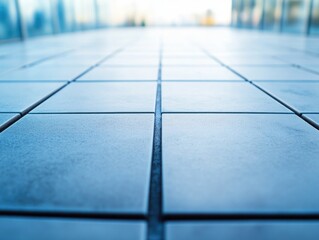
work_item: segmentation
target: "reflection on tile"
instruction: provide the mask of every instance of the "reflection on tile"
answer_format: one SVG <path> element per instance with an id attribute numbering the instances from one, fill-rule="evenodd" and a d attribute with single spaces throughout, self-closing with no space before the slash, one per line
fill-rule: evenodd
<path id="1" fill-rule="evenodd" d="M 256 84 L 258 85 L 290 106 L 303 113 L 308 112 L 319 112 L 319 82 L 305 83 L 300 82 L 292 83 L 270 83 L 260 82 Z"/>
<path id="2" fill-rule="evenodd" d="M 162 92 L 163 112 L 291 112 L 287 108 L 283 106 L 264 93 L 248 83 L 244 82 L 211 82 L 193 83 L 187 82 L 189 83 L 163 83 Z"/>
<path id="3" fill-rule="evenodd" d="M 99 112 L 155 112 L 156 87 L 156 83 L 147 82 L 143 83 L 108 83 L 104 82 L 94 83 L 82 82 L 80 83 L 73 83 L 68 86 L 52 97 L 33 111 L 34 112 L 64 112 L 68 113 L 81 112 L 92 112 L 90 113 Z"/>
<path id="4" fill-rule="evenodd" d="M 288 114 L 244 115 L 225 114 L 203 115 L 168 114 L 163 116 L 163 168 L 164 210 L 165 214 L 176 214 L 243 213 L 259 214 L 282 213 L 302 213 L 319 212 L 319 195 L 317 190 L 319 186 L 319 176 L 317 172 L 319 165 L 318 157 L 319 151 L 319 135 L 317 130 L 296 116 Z"/>
<path id="5" fill-rule="evenodd" d="M 226 68 L 222 67 L 163 67 L 162 72 L 162 80 L 188 80 L 192 81 L 201 80 L 242 80 L 241 78 L 236 75 Z"/>
<path id="6" fill-rule="evenodd" d="M 50 115 L 28 115 L 1 133 L 0 146 L 0 186 L 0 209 L 5 210 L 60 211 L 68 212 L 115 213 L 131 213 L 146 214 L 148 207 L 148 199 L 154 120 L 153 114 L 127 115 L 62 114 Z"/>
<path id="7" fill-rule="evenodd" d="M 3 239 L 17 240 L 26 239 L 35 239 L 58 240 L 64 239 L 65 240 L 85 240 L 89 239 L 100 240 L 110 239 L 133 240 L 145 240 L 146 228 L 145 222 L 137 221 L 133 222 L 128 221 L 92 220 L 84 220 L 80 219 L 76 220 L 72 219 L 65 219 L 55 218 L 51 219 L 47 218 L 5 217 L 0 217 L 0 238 Z"/>
<path id="8" fill-rule="evenodd" d="M 243 239 L 248 240 L 252 239 L 259 240 L 283 240 L 287 239 L 292 240 L 314 240 L 318 239 L 319 233 L 319 222 L 315 221 L 274 221 L 270 222 L 264 221 L 244 221 L 246 222 L 235 221 L 221 222 L 216 221 L 212 222 L 192 222 L 170 223 L 166 226 L 166 240 L 191 240 L 195 239 L 200 240 L 226 240 Z"/>

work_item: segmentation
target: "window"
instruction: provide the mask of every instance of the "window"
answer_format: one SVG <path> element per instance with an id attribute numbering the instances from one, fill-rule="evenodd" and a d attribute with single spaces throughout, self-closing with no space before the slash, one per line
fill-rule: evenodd
<path id="1" fill-rule="evenodd" d="M 313 0 L 312 12 L 312 16 L 310 30 L 310 34 L 319 34 L 319 0 Z"/>
<path id="2" fill-rule="evenodd" d="M 16 3 L 14 0 L 0 0 L 0 40 L 16 38 L 19 38 L 20 34 L 18 20 L 18 16 L 17 12 Z"/>
<path id="3" fill-rule="evenodd" d="M 47 0 L 20 0 L 21 8 L 23 15 L 23 19 L 27 33 L 28 36 L 36 36 L 49 34 L 53 33 L 53 26 L 51 8 L 51 2 Z"/>
<path id="4" fill-rule="evenodd" d="M 285 3 L 284 7 L 285 5 L 283 16 L 283 31 L 288 32 L 298 33 L 302 33 L 306 32 L 308 14 L 309 6 L 309 0 L 286 0 Z"/>

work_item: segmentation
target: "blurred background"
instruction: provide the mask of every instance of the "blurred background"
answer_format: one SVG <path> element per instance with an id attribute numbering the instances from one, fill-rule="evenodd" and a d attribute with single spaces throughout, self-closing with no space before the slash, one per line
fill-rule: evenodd
<path id="1" fill-rule="evenodd" d="M 0 0 L 0 41 L 18 40 L 36 36 L 88 30 L 109 27 L 130 27 L 167 26 L 228 26 L 278 32 L 285 32 L 312 35 L 319 34 L 319 0 L 74 0 L 73 0 Z"/>

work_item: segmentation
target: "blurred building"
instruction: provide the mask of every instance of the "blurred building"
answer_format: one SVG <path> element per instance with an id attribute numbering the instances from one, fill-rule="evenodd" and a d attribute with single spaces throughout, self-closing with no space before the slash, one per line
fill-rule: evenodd
<path id="1" fill-rule="evenodd" d="M 267 31 L 284 32 L 304 34 L 319 34 L 319 0 L 232 0 L 232 26 L 242 28 L 258 29 Z"/>

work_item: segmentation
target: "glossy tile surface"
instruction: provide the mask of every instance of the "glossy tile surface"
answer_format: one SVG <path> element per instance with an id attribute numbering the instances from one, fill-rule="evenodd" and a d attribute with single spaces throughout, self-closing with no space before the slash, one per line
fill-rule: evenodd
<path id="1" fill-rule="evenodd" d="M 250 84 L 245 82 L 215 82 L 189 83 L 173 83 L 163 83 L 162 90 L 162 100 L 163 112 L 286 112 L 290 112 L 290 111 L 267 95 Z"/>
<path id="2" fill-rule="evenodd" d="M 63 86 L 63 83 L 16 83 L 18 82 L 12 83 L 0 83 L 0 112 L 21 112 L 40 101 L 42 99 L 46 97 L 53 92 Z"/>
<path id="3" fill-rule="evenodd" d="M 261 87 L 268 92 L 302 113 L 311 112 L 319 112 L 319 82 L 311 83 L 299 83 L 301 82 L 295 83 L 267 83 L 261 82 L 256 84 Z"/>
<path id="4" fill-rule="evenodd" d="M 289 221 L 291 222 L 279 221 L 270 222 L 264 221 L 250 221 L 242 222 L 238 221 L 220 222 L 193 222 L 171 223 L 167 224 L 166 229 L 166 240 L 190 240 L 194 239 L 203 240 L 222 240 L 247 239 L 270 240 L 282 240 L 287 239 L 294 240 L 298 240 L 302 239 L 307 240 L 316 240 L 319 235 L 319 223 L 316 221 L 301 222 L 303 221 Z"/>
<path id="5" fill-rule="evenodd" d="M 163 115 L 163 156 L 164 214 L 202 214 L 217 213 L 221 214 L 240 213 L 244 214 L 249 213 L 267 214 L 274 213 L 302 213 L 317 212 L 319 208 L 319 195 L 316 190 L 319 186 L 319 177 L 317 173 L 319 148 L 319 136 L 318 131 L 299 118 L 293 115 L 235 115 L 231 114 L 207 115 L 177 115 Z"/>
<path id="6" fill-rule="evenodd" d="M 224 81 L 231 80 L 237 80 L 241 81 L 242 79 L 226 68 L 222 67 L 190 67 L 165 67 L 165 65 L 162 71 L 162 80 L 178 80 L 185 81 L 208 80 L 226 80 Z"/>
<path id="7" fill-rule="evenodd" d="M 316 74 L 299 68 L 291 67 L 257 67 L 259 66 L 251 67 L 247 67 L 237 66 L 233 68 L 236 70 L 236 71 L 247 79 L 253 81 L 319 81 L 319 74 Z"/>
<path id="8" fill-rule="evenodd" d="M 119 221 L 87 220 L 79 220 L 69 219 L 65 220 L 60 218 L 55 219 L 43 218 L 29 218 L 7 217 L 0 217 L 0 238 L 3 239 L 19 240 L 24 239 L 38 239 L 38 238 L 50 240 L 58 240 L 62 239 L 69 240 L 86 240 L 90 239 L 101 240 L 109 239 L 130 240 L 144 240 L 145 238 L 146 230 L 145 223 L 138 221 L 134 222 L 126 221 Z"/>
<path id="9" fill-rule="evenodd" d="M 97 80 L 110 81 L 123 80 L 129 81 L 152 80 L 157 80 L 158 74 L 158 68 L 156 67 L 112 67 L 103 66 L 96 68 L 81 77 L 80 80 Z"/>
<path id="10" fill-rule="evenodd" d="M 153 133 L 153 115 L 77 115 L 32 115 L 24 118 L 2 133 L 0 141 L 0 167 L 1 171 L 0 186 L 0 210 L 8 210 L 58 211 L 75 212 L 108 213 L 132 213 L 145 214 L 147 210 Z"/>
<path id="11" fill-rule="evenodd" d="M 77 113 L 115 112 L 154 112 L 155 108 L 156 88 L 156 83 L 110 83 L 103 82 L 95 83 L 82 82 L 80 83 L 73 83 L 68 86 L 33 111 L 39 113 L 74 113 L 79 112 Z"/>

